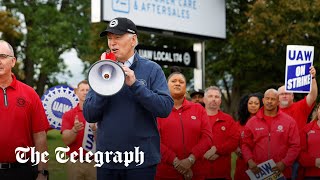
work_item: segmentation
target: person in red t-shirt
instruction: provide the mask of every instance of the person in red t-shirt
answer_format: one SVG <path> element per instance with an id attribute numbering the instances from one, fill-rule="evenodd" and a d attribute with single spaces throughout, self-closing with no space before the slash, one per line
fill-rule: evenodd
<path id="1" fill-rule="evenodd" d="M 263 97 L 262 93 L 254 93 L 247 95 L 243 96 L 240 100 L 238 111 L 239 118 L 238 125 L 239 130 L 239 134 L 242 135 L 244 134 L 244 129 L 247 122 L 250 118 L 254 116 L 263 105 L 262 98 Z M 236 151 L 235 150 L 237 157 L 236 164 L 236 168 L 234 178 L 234 180 L 244 180 L 249 179 L 249 176 L 245 172 L 248 168 L 247 161 L 246 163 L 242 156 L 241 147 L 241 138 L 240 138 L 238 147 Z"/>
<path id="2" fill-rule="evenodd" d="M 309 116 L 313 108 L 318 95 L 318 90 L 316 78 L 316 71 L 313 65 L 310 68 L 310 73 L 312 77 L 312 79 L 311 90 L 305 98 L 297 102 L 293 102 L 294 98 L 294 94 L 289 92 L 285 92 L 285 86 L 282 86 L 278 88 L 279 98 L 280 103 L 279 106 L 281 110 L 289 115 L 294 119 L 296 120 L 299 130 L 301 130 L 306 124 Z"/>
<path id="3" fill-rule="evenodd" d="M 304 127 L 300 133 L 301 145 L 301 152 L 299 158 L 299 162 L 304 169 L 304 173 L 303 176 L 305 180 L 309 180 L 320 179 L 320 125 L 320 104 L 318 104 L 314 111 L 314 115 L 313 119 L 315 119 L 309 123 Z"/>
<path id="4" fill-rule="evenodd" d="M 312 79 L 311 90 L 305 98 L 299 101 L 295 102 L 293 102 L 294 98 L 294 94 L 289 92 L 285 92 L 285 86 L 282 86 L 278 88 L 279 98 L 280 103 L 279 106 L 281 110 L 291 116 L 297 123 L 298 129 L 301 130 L 306 124 L 308 120 L 308 118 L 313 108 L 318 95 L 318 90 L 316 78 L 316 71 L 313 65 L 310 68 L 310 72 Z M 293 169 L 292 180 L 294 180 L 297 178 L 302 179 L 302 177 L 299 177 L 302 171 L 300 168 L 298 172 L 299 163 L 298 165 L 297 161 L 295 164 L 294 162 Z"/>
<path id="5" fill-rule="evenodd" d="M 37 166 L 32 166 L 31 162 L 25 163 L 19 163 L 16 158 L 15 151 L 17 147 L 35 147 L 35 151 L 42 153 L 47 151 L 47 145 L 46 132 L 49 128 L 49 124 L 45 114 L 43 106 L 39 97 L 33 88 L 19 81 L 12 72 L 12 68 L 15 66 L 16 60 L 12 46 L 7 42 L 3 40 L 0 40 L 0 88 L 1 86 L 0 95 L 0 120 L 1 124 L 0 129 L 0 180 L 15 179 L 24 179 L 28 180 L 39 179 L 46 179 L 48 175 L 48 168 L 46 163 L 41 161 Z M 27 153 L 27 158 L 30 158 L 30 153 Z"/>
<path id="6" fill-rule="evenodd" d="M 160 138 L 161 161 L 159 165 L 158 163 L 155 180 L 174 179 L 194 179 L 203 180 L 205 177 L 205 170 L 203 167 L 203 154 L 209 149 L 212 144 L 212 135 L 207 115 L 204 108 L 198 103 L 189 102 L 185 97 L 186 91 L 186 80 L 183 74 L 179 72 L 173 72 L 168 78 L 168 86 L 172 97 L 174 101 L 174 106 L 170 115 L 166 118 L 159 118 L 157 119 Z"/>
<path id="7" fill-rule="evenodd" d="M 62 139 L 65 145 L 66 145 L 71 149 L 67 153 L 68 157 L 73 152 L 79 152 L 79 148 L 83 146 L 84 136 L 85 138 L 86 123 L 87 123 L 82 113 L 83 105 L 86 95 L 89 90 L 89 86 L 88 81 L 84 80 L 80 82 L 75 90 L 76 95 L 78 96 L 79 102 L 77 106 L 69 111 L 65 112 L 62 118 L 62 125 L 61 127 Z M 94 166 L 94 161 L 91 161 L 91 163 L 83 162 L 82 164 L 79 160 L 74 163 L 68 161 L 67 166 L 68 176 L 68 180 L 76 180 L 80 179 L 89 180 L 96 179 L 96 169 Z M 94 131 L 96 130 L 94 124 L 89 127 L 91 128 L 87 127 L 87 131 Z M 94 141 L 92 137 L 87 139 L 92 143 L 87 145 L 93 145 Z M 79 159 L 81 157 L 75 157 Z M 90 133 L 88 136 L 90 137 Z"/>
<path id="8" fill-rule="evenodd" d="M 213 142 L 213 146 L 205 153 L 204 158 L 206 159 L 205 164 L 205 168 L 207 172 L 206 179 L 231 179 L 231 153 L 236 150 L 239 141 L 240 135 L 238 132 L 238 127 L 236 123 L 233 118 L 229 115 L 225 113 L 220 110 L 221 100 L 222 95 L 220 89 L 215 86 L 209 86 L 205 91 L 204 96 L 204 100 L 206 111 L 209 117 L 209 121 L 212 129 Z"/>

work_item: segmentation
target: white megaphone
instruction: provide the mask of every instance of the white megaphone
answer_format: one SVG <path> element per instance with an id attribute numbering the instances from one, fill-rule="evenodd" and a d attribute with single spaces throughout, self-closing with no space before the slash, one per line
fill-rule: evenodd
<path id="1" fill-rule="evenodd" d="M 121 66 L 118 64 L 113 60 L 109 59 L 104 59 L 103 57 L 104 53 L 100 58 L 104 60 L 100 60 L 96 62 L 90 67 L 88 75 L 88 81 L 91 88 L 97 93 L 103 96 L 110 96 L 115 94 L 121 90 L 124 85 L 125 81 L 125 74 Z"/>

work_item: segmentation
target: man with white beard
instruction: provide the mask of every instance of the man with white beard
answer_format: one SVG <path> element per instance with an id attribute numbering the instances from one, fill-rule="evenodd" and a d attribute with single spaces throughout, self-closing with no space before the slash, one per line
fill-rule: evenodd
<path id="1" fill-rule="evenodd" d="M 316 71 L 313 65 L 310 68 L 310 72 L 312 79 L 311 91 L 310 92 L 305 98 L 299 101 L 293 103 L 294 95 L 292 92 L 286 92 L 285 90 L 285 86 L 282 86 L 278 88 L 279 98 L 280 103 L 279 106 L 281 110 L 291 116 L 297 123 L 299 130 L 300 130 L 306 125 L 309 115 L 311 112 L 313 108 L 318 94 L 318 90 L 316 78 Z"/>
<path id="2" fill-rule="evenodd" d="M 307 124 L 308 118 L 315 104 L 316 98 L 317 100 L 318 90 L 316 78 L 316 71 L 313 65 L 310 68 L 310 72 L 312 79 L 311 90 L 309 94 L 303 99 L 299 101 L 293 103 L 294 95 L 292 92 L 286 92 L 285 90 L 285 86 L 282 86 L 278 88 L 279 98 L 279 102 L 280 100 L 279 106 L 281 110 L 289 115 L 296 121 L 299 131 Z M 292 180 L 295 180 L 298 176 L 298 169 L 299 165 L 296 161 L 293 165 L 293 169 Z"/>

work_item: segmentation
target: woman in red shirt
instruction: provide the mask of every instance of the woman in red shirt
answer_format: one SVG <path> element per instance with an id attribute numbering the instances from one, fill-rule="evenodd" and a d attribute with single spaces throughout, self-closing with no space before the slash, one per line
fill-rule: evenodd
<path id="1" fill-rule="evenodd" d="M 186 80 L 183 74 L 179 72 L 173 72 L 168 78 L 168 86 L 172 97 L 174 101 L 174 106 L 170 115 L 166 118 L 157 118 L 160 136 L 161 148 L 161 163 L 157 166 L 156 179 L 205 179 L 205 174 L 203 166 L 203 155 L 212 146 L 212 135 L 206 111 L 199 103 L 194 103 L 189 101 L 185 98 L 186 92 Z"/>
<path id="2" fill-rule="evenodd" d="M 254 93 L 242 97 L 240 101 L 238 111 L 239 119 L 238 123 L 239 127 L 239 132 L 242 138 L 243 131 L 246 124 L 249 119 L 254 116 L 263 105 L 262 99 L 263 95 L 260 93 Z M 248 168 L 247 164 L 243 159 L 240 147 L 241 147 L 241 139 L 240 137 L 239 146 L 236 152 L 237 156 L 236 167 L 234 178 L 234 180 L 244 180 L 248 179 L 249 180 L 249 176 L 245 172 Z"/>

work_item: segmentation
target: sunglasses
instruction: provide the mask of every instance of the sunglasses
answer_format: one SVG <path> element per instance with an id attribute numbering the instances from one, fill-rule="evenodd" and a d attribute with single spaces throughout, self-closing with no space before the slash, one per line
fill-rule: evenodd
<path id="1" fill-rule="evenodd" d="M 4 54 L 0 54 L 0 59 L 5 59 L 9 57 L 15 57 L 10 55 Z"/>

